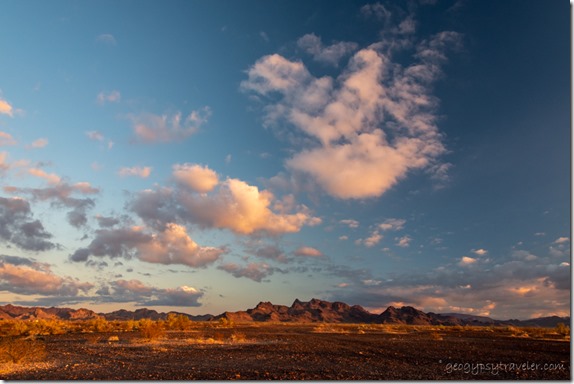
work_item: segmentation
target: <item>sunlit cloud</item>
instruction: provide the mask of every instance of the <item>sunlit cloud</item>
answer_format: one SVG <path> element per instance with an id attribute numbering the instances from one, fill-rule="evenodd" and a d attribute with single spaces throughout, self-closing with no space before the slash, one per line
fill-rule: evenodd
<path id="1" fill-rule="evenodd" d="M 571 240 L 567 237 L 561 237 L 557 238 L 554 242 L 556 244 L 563 244 L 568 242 Z"/>
<path id="2" fill-rule="evenodd" d="M 110 282 L 108 285 L 101 287 L 98 291 L 100 295 L 99 300 L 106 302 L 133 302 L 140 306 L 165 306 L 196 307 L 201 306 L 199 300 L 203 297 L 204 293 L 196 288 L 186 285 L 175 288 L 162 289 L 148 285 L 136 279 L 126 280 L 121 279 Z"/>
<path id="3" fill-rule="evenodd" d="M 302 62 L 289 60 L 277 54 L 265 56 L 257 61 L 248 71 L 248 79 L 241 83 L 241 89 L 276 101 L 276 93 L 282 96 L 279 101 L 266 106 L 266 125 L 276 125 L 286 122 L 317 140 L 315 145 L 298 152 L 285 162 L 287 168 L 293 172 L 300 172 L 309 176 L 329 194 L 340 199 L 361 199 L 380 196 L 406 176 L 410 170 L 430 167 L 437 164 L 437 159 L 445 150 L 435 120 L 436 99 L 431 93 L 431 85 L 440 75 L 439 65 L 445 61 L 444 51 L 450 45 L 458 45 L 460 36 L 453 32 L 444 32 L 418 44 L 416 56 L 419 60 L 406 68 L 392 62 L 390 54 L 379 51 L 375 47 L 360 50 L 354 54 L 345 70 L 338 78 L 325 77 L 317 78 L 310 74 Z"/>
<path id="4" fill-rule="evenodd" d="M 412 240 L 412 238 L 408 236 L 404 236 L 396 239 L 397 241 L 396 245 L 400 247 L 409 247 Z"/>
<path id="5" fill-rule="evenodd" d="M 16 140 L 15 140 L 11 134 L 4 132 L 0 131 L 0 146 L 13 146 L 17 144 Z"/>
<path id="6" fill-rule="evenodd" d="M 0 114 L 3 114 L 13 117 L 13 109 L 12 105 L 5 100 L 1 99 L 0 100 Z"/>
<path id="7" fill-rule="evenodd" d="M 134 176 L 142 178 L 147 178 L 151 175 L 152 169 L 152 168 L 147 166 L 145 167 L 141 167 L 138 166 L 134 167 L 123 167 L 118 171 L 118 175 L 124 177 Z"/>
<path id="8" fill-rule="evenodd" d="M 339 223 L 340 223 L 354 229 L 354 228 L 358 228 L 360 223 L 356 220 L 350 219 L 344 219 L 339 221 Z"/>
<path id="9" fill-rule="evenodd" d="M 477 259 L 471 257 L 465 256 L 464 256 L 460 259 L 459 264 L 461 266 L 466 266 L 474 264 L 477 262 Z"/>
<path id="10" fill-rule="evenodd" d="M 338 42 L 328 46 L 324 46 L 319 37 L 312 33 L 310 34 L 306 34 L 297 41 L 297 45 L 306 52 L 312 56 L 314 60 L 335 66 L 338 66 L 339 61 L 345 56 L 347 56 L 358 48 L 358 44 L 353 42 Z"/>
<path id="11" fill-rule="evenodd" d="M 29 170 L 28 168 L 28 173 L 33 176 L 44 179 L 50 184 L 57 184 L 61 182 L 61 177 L 56 174 L 52 173 L 48 173 L 41 169 L 35 168 L 30 168 Z"/>
<path id="12" fill-rule="evenodd" d="M 173 178 L 180 184 L 191 189 L 193 191 L 201 193 L 206 193 L 212 191 L 219 182 L 217 173 L 205 166 L 194 164 L 184 163 L 186 164 L 177 164 L 173 166 Z"/>
<path id="13" fill-rule="evenodd" d="M 180 111 L 172 115 L 156 115 L 150 113 L 130 116 L 133 125 L 132 127 L 137 142 L 147 143 L 170 142 L 185 139 L 198 132 L 201 127 L 205 124 L 211 115 L 211 111 L 209 107 L 204 107 L 201 109 L 193 111 L 186 117 L 183 117 Z"/>
<path id="14" fill-rule="evenodd" d="M 324 256 L 322 252 L 315 248 L 306 246 L 302 246 L 295 250 L 294 253 L 295 256 L 304 257 L 320 257 Z"/>
<path id="15" fill-rule="evenodd" d="M 479 256 L 484 256 L 484 255 L 488 254 L 488 251 L 484 249 L 475 249 L 477 250 L 472 250 L 473 253 Z"/>
<path id="16" fill-rule="evenodd" d="M 387 219 L 382 223 L 378 225 L 378 229 L 379 228 L 384 231 L 397 231 L 403 229 L 404 226 L 406 222 L 406 220 L 402 219 L 390 218 L 388 219 Z"/>

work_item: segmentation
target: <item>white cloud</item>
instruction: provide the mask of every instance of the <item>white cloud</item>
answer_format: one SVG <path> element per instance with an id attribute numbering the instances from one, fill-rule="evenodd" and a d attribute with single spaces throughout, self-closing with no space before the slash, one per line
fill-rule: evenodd
<path id="1" fill-rule="evenodd" d="M 314 34 L 306 34 L 297 41 L 297 45 L 311 55 L 315 61 L 317 61 L 336 66 L 343 57 L 353 52 L 358 48 L 358 44 L 351 42 L 338 42 L 328 46 L 323 45 L 320 38 Z"/>
<path id="2" fill-rule="evenodd" d="M 147 166 L 145 167 L 141 167 L 137 166 L 135 167 L 122 167 L 118 172 L 119 175 L 123 177 L 130 176 L 134 176 L 142 178 L 146 178 L 150 176 L 151 174 L 152 168 Z"/>
<path id="3" fill-rule="evenodd" d="M 438 156 L 446 152 L 435 122 L 436 98 L 431 95 L 431 84 L 440 74 L 439 64 L 445 61 L 444 52 L 446 46 L 457 44 L 458 34 L 440 33 L 418 45 L 417 54 L 418 61 L 405 68 L 391 61 L 390 55 L 377 51 L 375 47 L 360 50 L 351 58 L 347 67 L 337 79 L 329 77 L 314 78 L 301 62 L 289 60 L 277 54 L 262 57 L 248 71 L 248 79 L 241 84 L 242 89 L 273 100 L 265 109 L 265 123 L 272 126 L 287 122 L 316 140 L 316 144 L 294 154 L 285 164 L 290 171 L 307 175 L 332 196 L 343 199 L 361 199 L 380 196 L 404 177 L 411 170 L 436 166 Z M 277 93 L 282 96 L 277 103 Z"/>
<path id="4" fill-rule="evenodd" d="M 102 34 L 101 34 L 96 37 L 96 41 L 100 43 L 114 46 L 117 45 L 117 42 L 115 38 L 112 34 L 106 33 Z"/>
<path id="5" fill-rule="evenodd" d="M 98 131 L 90 131 L 86 132 L 86 135 L 90 140 L 95 141 L 103 142 L 107 140 L 106 139 L 102 133 Z M 114 142 L 108 139 L 107 142 L 107 148 L 110 149 L 114 146 Z"/>
<path id="6" fill-rule="evenodd" d="M 212 191 L 219 182 L 217 173 L 206 166 L 202 166 L 197 164 L 192 164 L 186 163 L 184 164 L 179 164 L 173 165 L 173 177 L 179 184 L 189 188 L 193 191 L 204 193 Z"/>
<path id="7" fill-rule="evenodd" d="M 131 118 L 133 125 L 133 130 L 137 141 L 145 143 L 170 142 L 184 139 L 198 132 L 201 126 L 206 123 L 211 114 L 210 108 L 206 107 L 198 110 L 192 111 L 185 119 L 180 112 L 170 115 L 165 114 L 160 116 L 153 114 L 132 115 Z"/>

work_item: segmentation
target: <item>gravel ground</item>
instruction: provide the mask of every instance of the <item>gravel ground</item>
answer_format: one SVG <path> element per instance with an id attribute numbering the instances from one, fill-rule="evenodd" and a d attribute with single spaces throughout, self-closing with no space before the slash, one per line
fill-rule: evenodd
<path id="1" fill-rule="evenodd" d="M 255 379 L 290 380 L 414 380 L 482 379 L 495 380 L 522 379 L 537 379 L 570 380 L 570 342 L 499 336 L 485 332 L 448 330 L 443 332 L 427 331 L 399 334 L 377 332 L 357 333 L 315 333 L 311 326 L 265 326 L 258 327 L 247 326 L 230 329 L 207 329 L 199 331 L 169 332 L 164 339 L 146 342 L 136 332 L 92 335 L 69 335 L 49 336 L 45 338 L 47 356 L 42 362 L 14 365 L 0 363 L 0 379 L 7 380 L 249 380 Z M 107 342 L 109 336 L 118 336 L 119 341 Z M 240 335 L 239 341 L 231 341 L 232 334 Z"/>

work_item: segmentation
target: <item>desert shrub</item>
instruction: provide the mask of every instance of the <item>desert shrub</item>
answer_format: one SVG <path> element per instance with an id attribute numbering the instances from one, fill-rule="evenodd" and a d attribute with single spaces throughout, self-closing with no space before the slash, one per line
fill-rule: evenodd
<path id="1" fill-rule="evenodd" d="M 163 322 L 150 320 L 151 319 L 142 319 L 139 323 L 139 329 L 142 337 L 148 340 L 152 340 L 160 338 L 164 336 L 165 332 Z"/>
<path id="2" fill-rule="evenodd" d="M 0 334 L 3 336 L 14 336 L 27 335 L 29 331 L 28 322 L 21 320 L 7 320 L 2 322 L 0 329 Z"/>
<path id="3" fill-rule="evenodd" d="M 220 318 L 218 322 L 218 326 L 224 328 L 231 328 L 235 326 L 235 324 L 233 320 L 222 317 L 223 318 Z"/>
<path id="4" fill-rule="evenodd" d="M 52 319 L 52 320 L 39 319 L 29 322 L 28 325 L 29 329 L 28 333 L 32 335 L 55 335 L 62 334 L 66 333 L 67 329 L 66 323 L 61 320 Z"/>
<path id="5" fill-rule="evenodd" d="M 556 333 L 560 334 L 558 335 L 566 336 L 570 335 L 570 327 L 567 325 L 563 323 L 558 323 L 556 327 L 555 328 Z"/>
<path id="6" fill-rule="evenodd" d="M 0 356 L 5 360 L 15 363 L 19 363 L 27 361 L 37 361 L 43 359 L 46 355 L 44 343 L 38 340 L 28 340 L 16 337 L 5 337 L 0 340 Z"/>
<path id="7" fill-rule="evenodd" d="M 168 329 L 175 330 L 185 330 L 190 328 L 191 326 L 191 320 L 186 316 L 182 314 L 169 313 L 166 320 L 166 324 Z"/>
<path id="8" fill-rule="evenodd" d="M 138 329 L 138 322 L 130 319 L 131 320 L 120 321 L 120 325 L 119 323 L 118 329 L 125 332 L 130 332 Z"/>
<path id="9" fill-rule="evenodd" d="M 112 327 L 112 323 L 111 325 L 106 319 L 102 317 L 97 317 L 99 318 L 92 319 L 87 321 L 85 325 L 88 331 L 97 332 L 104 332 L 111 331 Z"/>
<path id="10" fill-rule="evenodd" d="M 439 341 L 444 339 L 443 338 L 441 334 L 437 332 L 431 332 L 430 335 L 431 339 Z"/>
<path id="11" fill-rule="evenodd" d="M 233 332 L 230 337 L 231 342 L 236 343 L 242 343 L 247 341 L 246 335 L 242 333 L 238 332 Z"/>

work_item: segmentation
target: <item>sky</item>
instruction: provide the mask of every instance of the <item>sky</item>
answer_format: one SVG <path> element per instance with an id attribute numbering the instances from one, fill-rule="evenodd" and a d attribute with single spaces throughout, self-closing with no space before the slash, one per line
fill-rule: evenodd
<path id="1" fill-rule="evenodd" d="M 144 307 L 195 314 L 215 314 L 252 308 L 261 300 L 284 305 L 313 298 L 357 304 L 379 314 L 389 306 L 410 306 L 437 313 L 458 312 L 504 319 L 570 314 L 571 247 L 570 6 L 567 1 L 488 1 L 454 0 L 384 1 L 175 1 L 64 1 L 2 0 L 0 42 L 0 304 L 85 308 L 101 312 Z"/>

